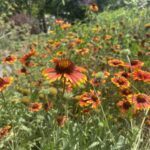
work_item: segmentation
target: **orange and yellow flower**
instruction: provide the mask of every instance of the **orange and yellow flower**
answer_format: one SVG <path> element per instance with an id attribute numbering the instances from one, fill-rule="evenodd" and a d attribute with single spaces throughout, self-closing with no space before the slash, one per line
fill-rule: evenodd
<path id="1" fill-rule="evenodd" d="M 89 49 L 87 48 L 79 48 L 81 49 L 76 49 L 76 52 L 81 55 L 85 55 L 89 53 Z"/>
<path id="2" fill-rule="evenodd" d="M 143 81 L 149 83 L 150 83 L 150 72 L 145 71 L 141 70 L 135 70 L 133 73 L 133 79 L 139 81 Z"/>
<path id="3" fill-rule="evenodd" d="M 36 102 L 35 103 L 31 103 L 29 107 L 29 111 L 32 112 L 37 112 L 41 110 L 43 106 L 42 103 Z"/>
<path id="4" fill-rule="evenodd" d="M 33 66 L 33 63 L 31 61 L 31 57 L 37 55 L 37 51 L 36 53 L 35 49 L 32 49 L 20 59 L 20 62 L 24 65 L 28 67 L 31 66 Z"/>
<path id="5" fill-rule="evenodd" d="M 120 89 L 119 92 L 121 96 L 125 96 L 125 97 L 134 93 L 132 91 L 130 88 L 122 88 L 124 89 Z"/>
<path id="6" fill-rule="evenodd" d="M 83 39 L 79 38 L 75 38 L 73 41 L 77 44 L 79 44 L 83 43 Z"/>
<path id="7" fill-rule="evenodd" d="M 53 82 L 60 79 L 64 78 L 68 81 L 72 83 L 74 85 L 78 85 L 82 83 L 85 83 L 87 79 L 86 75 L 81 72 L 83 72 L 87 71 L 84 68 L 77 66 L 71 61 L 68 59 L 55 59 L 54 64 L 55 62 L 55 68 L 48 68 L 43 70 L 42 74 L 51 82 Z"/>
<path id="8" fill-rule="evenodd" d="M 79 96 L 79 103 L 80 107 L 89 107 L 94 109 L 98 108 L 98 107 L 101 103 L 100 97 L 101 93 L 102 92 L 97 91 L 99 92 L 96 92 L 92 90 L 89 91 L 91 92 L 86 92 Z"/>
<path id="9" fill-rule="evenodd" d="M 110 66 L 117 67 L 124 67 L 125 65 L 125 63 L 121 60 L 115 59 L 111 59 L 113 60 L 109 60 L 108 63 Z"/>
<path id="10" fill-rule="evenodd" d="M 1 139 L 10 133 L 10 131 L 12 127 L 9 125 L 6 126 L 0 129 L 0 139 Z"/>
<path id="11" fill-rule="evenodd" d="M 121 76 L 117 77 L 113 77 L 111 80 L 113 83 L 114 84 L 118 87 L 121 88 L 121 89 L 130 87 L 130 82 L 125 78 Z"/>
<path id="12" fill-rule="evenodd" d="M 60 25 L 64 23 L 64 20 L 62 19 L 56 19 L 55 22 L 56 24 Z"/>
<path id="13" fill-rule="evenodd" d="M 150 107 L 150 96 L 147 95 L 142 93 L 138 93 L 140 94 L 133 94 L 128 96 L 127 98 L 130 102 L 134 104 L 134 107 L 138 110 L 149 109 Z"/>
<path id="14" fill-rule="evenodd" d="M 12 55 L 8 55 L 10 56 L 5 57 L 2 62 L 6 64 L 12 64 L 17 60 L 16 56 Z"/>
<path id="15" fill-rule="evenodd" d="M 93 12 L 98 12 L 99 10 L 99 9 L 96 3 L 93 3 L 89 5 L 89 10 Z"/>
<path id="16" fill-rule="evenodd" d="M 131 64 L 127 64 L 126 67 L 129 68 L 134 69 L 138 69 L 142 68 L 142 67 L 144 64 L 145 63 L 139 60 L 133 60 L 132 59 Z"/>
<path id="17" fill-rule="evenodd" d="M 59 51 L 55 54 L 58 56 L 65 56 L 66 53 L 63 51 Z"/>
<path id="18" fill-rule="evenodd" d="M 123 71 L 119 71 L 121 72 L 116 73 L 115 76 L 121 76 L 128 79 L 129 77 L 130 79 L 131 73 Z"/>
<path id="19" fill-rule="evenodd" d="M 61 46 L 61 42 L 59 41 L 53 41 L 53 43 L 51 45 L 52 48 L 55 49 Z"/>
<path id="20" fill-rule="evenodd" d="M 132 105 L 133 104 L 126 99 L 124 99 L 120 101 L 117 103 L 117 107 L 118 106 L 121 113 L 126 113 L 130 110 L 133 109 Z"/>
<path id="21" fill-rule="evenodd" d="M 6 88 L 12 84 L 13 80 L 13 78 L 11 77 L 2 77 L 4 78 L 0 78 L 0 92 L 4 90 Z"/>
<path id="22" fill-rule="evenodd" d="M 61 24 L 60 28 L 61 26 L 61 29 L 65 30 L 70 28 L 71 26 L 71 24 L 67 23 L 63 23 L 65 24 Z"/>

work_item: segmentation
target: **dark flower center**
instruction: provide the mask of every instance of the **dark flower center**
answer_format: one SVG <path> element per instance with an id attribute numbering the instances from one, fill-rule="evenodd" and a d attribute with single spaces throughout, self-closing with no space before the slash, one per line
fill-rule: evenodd
<path id="1" fill-rule="evenodd" d="M 121 85 L 125 84 L 125 81 L 120 79 L 119 78 L 117 82 L 120 84 L 118 85 Z"/>
<path id="2" fill-rule="evenodd" d="M 7 61 L 11 61 L 12 59 L 12 57 L 11 56 L 7 56 L 5 60 Z"/>
<path id="3" fill-rule="evenodd" d="M 144 75 L 140 72 L 138 72 L 137 76 L 141 79 L 143 79 Z"/>
<path id="4" fill-rule="evenodd" d="M 118 62 L 116 61 L 112 63 L 115 65 L 120 65 L 121 63 L 122 62 Z"/>
<path id="5" fill-rule="evenodd" d="M 131 60 L 131 66 L 134 66 L 138 64 L 138 61 L 137 60 L 133 60 L 132 62 Z"/>
<path id="6" fill-rule="evenodd" d="M 32 109 L 38 109 L 39 107 L 39 105 L 37 104 L 33 104 L 32 107 Z"/>
<path id="7" fill-rule="evenodd" d="M 145 103 L 146 101 L 145 97 L 141 95 L 137 96 L 137 102 L 140 103 Z"/>
<path id="8" fill-rule="evenodd" d="M 123 103 L 123 108 L 127 110 L 131 107 L 131 105 L 128 101 Z"/>
<path id="9" fill-rule="evenodd" d="M 4 85 L 5 85 L 6 82 L 1 78 L 0 79 L 0 87 Z"/>
<path id="10" fill-rule="evenodd" d="M 94 84 L 96 84 L 100 83 L 100 79 L 96 79 L 96 77 L 93 81 Z"/>
<path id="11" fill-rule="evenodd" d="M 129 76 L 130 75 L 126 72 L 123 72 L 122 75 L 123 77 L 128 78 Z"/>
<path id="12" fill-rule="evenodd" d="M 94 95 L 92 95 L 91 98 L 93 101 L 97 101 L 97 97 Z"/>
<path id="13" fill-rule="evenodd" d="M 127 95 L 131 94 L 132 92 L 128 89 L 123 89 L 121 92 L 122 94 Z"/>
<path id="14" fill-rule="evenodd" d="M 50 102 L 48 102 L 44 104 L 44 108 L 47 112 L 51 107 L 52 109 L 52 103 Z"/>
<path id="15" fill-rule="evenodd" d="M 24 73 L 28 72 L 27 71 L 25 67 L 23 67 L 22 69 L 21 67 L 21 72 Z"/>
<path id="16" fill-rule="evenodd" d="M 57 62 L 56 63 L 55 69 L 57 73 L 64 74 L 64 73 L 69 74 L 70 74 L 74 71 L 75 65 L 73 64 L 74 63 L 67 59 L 62 59 Z"/>

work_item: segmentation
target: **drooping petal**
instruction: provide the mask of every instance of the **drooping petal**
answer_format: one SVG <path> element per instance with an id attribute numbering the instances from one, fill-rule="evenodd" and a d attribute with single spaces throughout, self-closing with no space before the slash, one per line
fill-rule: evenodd
<path id="1" fill-rule="evenodd" d="M 61 78 L 62 75 L 60 74 L 58 74 L 54 72 L 55 73 L 50 73 L 46 75 L 48 76 L 46 76 L 49 81 L 52 82 L 53 82 Z"/>
<path id="2" fill-rule="evenodd" d="M 72 76 L 68 74 L 64 74 L 64 77 L 69 80 L 72 84 L 76 85 L 76 81 Z"/>

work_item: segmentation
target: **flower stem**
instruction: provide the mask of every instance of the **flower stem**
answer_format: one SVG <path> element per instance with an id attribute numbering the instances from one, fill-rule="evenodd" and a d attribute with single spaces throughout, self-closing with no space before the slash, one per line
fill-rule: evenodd
<path id="1" fill-rule="evenodd" d="M 63 90 L 62 95 L 63 97 L 65 93 L 66 83 L 66 78 L 62 78 L 64 79 L 63 86 Z"/>
<path id="2" fill-rule="evenodd" d="M 137 135 L 133 144 L 133 146 L 132 150 L 137 150 L 139 146 L 141 141 L 140 140 L 142 134 L 143 128 L 145 121 L 146 118 L 148 114 L 149 110 L 150 109 L 146 110 L 145 115 L 141 123 L 139 131 L 137 134 Z"/>

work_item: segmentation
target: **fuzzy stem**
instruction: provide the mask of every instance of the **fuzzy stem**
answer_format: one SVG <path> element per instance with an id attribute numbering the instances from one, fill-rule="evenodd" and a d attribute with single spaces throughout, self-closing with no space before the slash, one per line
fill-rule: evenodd
<path id="1" fill-rule="evenodd" d="M 149 111 L 149 108 L 145 113 L 145 115 L 141 123 L 139 132 L 138 133 L 135 139 L 135 142 L 133 144 L 133 149 L 131 150 L 137 150 L 140 143 L 140 140 L 143 128 L 145 121 L 147 115 Z"/>
<path id="2" fill-rule="evenodd" d="M 66 83 L 66 79 L 67 78 L 63 77 L 64 80 L 63 85 L 63 90 L 62 95 L 63 97 L 65 93 Z"/>

